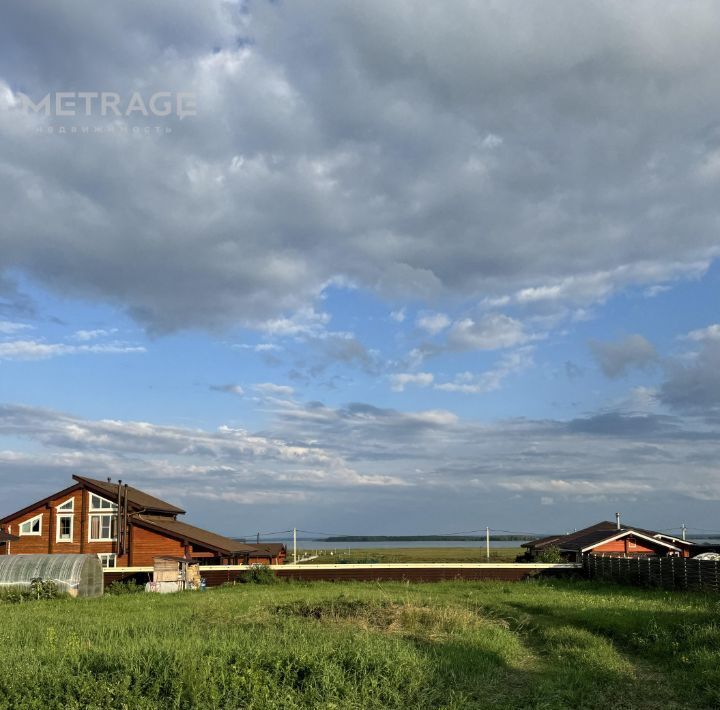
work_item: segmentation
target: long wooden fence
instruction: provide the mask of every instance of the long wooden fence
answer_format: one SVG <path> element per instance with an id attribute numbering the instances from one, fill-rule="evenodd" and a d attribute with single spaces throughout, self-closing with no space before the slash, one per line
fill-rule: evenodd
<path id="1" fill-rule="evenodd" d="M 720 592 L 720 562 L 707 560 L 698 560 L 690 558 L 669 557 L 629 558 L 595 555 L 586 555 L 583 564 L 586 575 L 591 579 L 607 580 L 631 584 L 669 589 L 690 589 Z"/>
<path id="2" fill-rule="evenodd" d="M 518 581 L 539 576 L 558 576 L 582 572 L 582 565 L 574 563 L 548 564 L 532 563 L 452 563 L 399 564 L 307 564 L 271 566 L 277 577 L 302 581 L 397 581 L 428 582 L 452 580 L 487 580 Z M 251 567 L 243 565 L 202 566 L 199 571 L 209 587 L 241 581 Z M 106 568 L 104 575 L 106 586 L 114 581 L 126 581 L 132 579 L 143 583 L 150 580 L 153 571 L 151 567 Z"/>

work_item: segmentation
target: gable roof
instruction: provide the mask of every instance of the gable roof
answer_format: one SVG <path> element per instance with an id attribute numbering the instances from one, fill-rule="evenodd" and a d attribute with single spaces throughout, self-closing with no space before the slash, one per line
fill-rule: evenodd
<path id="1" fill-rule="evenodd" d="M 131 517 L 134 524 L 138 524 L 149 529 L 167 534 L 177 539 L 185 540 L 224 554 L 234 555 L 238 554 L 242 555 L 256 552 L 256 548 L 229 538 L 165 516 L 159 516 L 136 514 Z"/>
<path id="2" fill-rule="evenodd" d="M 609 521 L 601 521 L 601 522 L 565 535 L 550 536 L 531 541 L 523 544 L 522 547 L 538 549 L 552 545 L 559 546 L 561 542 L 564 544 L 582 536 L 598 531 L 614 531 L 618 529 L 616 523 Z"/>
<path id="3" fill-rule="evenodd" d="M 260 557 L 266 555 L 274 557 L 278 555 L 285 550 L 285 544 L 278 542 L 270 542 L 268 543 L 262 543 L 253 545 L 254 553 L 249 554 L 252 557 Z"/>
<path id="4" fill-rule="evenodd" d="M 6 516 L 0 519 L 0 525 L 11 522 L 17 518 L 35 510 L 35 509 L 45 505 L 54 499 L 62 498 L 80 488 L 80 484 L 76 483 L 71 486 L 48 496 Z"/>
<path id="5" fill-rule="evenodd" d="M 586 551 L 604 542 L 608 542 L 632 534 L 665 547 L 675 550 L 680 550 L 679 545 L 693 545 L 688 541 L 683 541 L 668 535 L 637 527 L 625 525 L 618 529 L 617 524 L 610 521 L 603 521 L 566 535 L 544 538 L 526 543 L 522 546 L 532 549 L 542 549 L 552 544 L 562 550 L 575 551 Z"/>
<path id="6" fill-rule="evenodd" d="M 560 545 L 560 549 L 567 550 L 579 550 L 583 552 L 587 551 L 601 544 L 626 537 L 631 535 L 664 547 L 674 550 L 680 550 L 677 546 L 634 528 L 623 528 L 612 532 L 606 531 L 595 531 L 581 537 Z"/>
<path id="7" fill-rule="evenodd" d="M 127 489 L 129 507 L 138 510 L 144 510 L 150 512 L 161 512 L 173 514 L 184 514 L 186 511 L 165 501 L 130 486 Z M 73 478 L 90 489 L 94 490 L 101 495 L 108 497 L 113 501 L 117 501 L 118 487 L 117 483 L 105 481 L 74 475 Z"/>

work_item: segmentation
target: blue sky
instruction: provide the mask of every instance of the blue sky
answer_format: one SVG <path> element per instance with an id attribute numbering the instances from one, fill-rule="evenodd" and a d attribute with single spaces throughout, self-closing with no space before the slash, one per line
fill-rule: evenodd
<path id="1" fill-rule="evenodd" d="M 340 6 L 330 3 L 210 2 L 203 10 L 164 0 L 151 10 L 124 4 L 108 15 L 79 0 L 56 8 L 11 1 L 0 25 L 0 472 L 7 512 L 65 486 L 73 473 L 120 478 L 185 506 L 191 521 L 227 533 L 298 528 L 353 533 L 449 532 L 485 528 L 539 532 L 583 526 L 617 511 L 647 527 L 714 529 L 720 488 L 716 451 L 720 430 L 720 279 L 717 192 L 720 182 L 720 93 L 717 6 L 702 2 L 685 11 L 638 2 L 629 13 L 605 3 L 511 7 L 459 2 L 456 9 L 376 2 Z M 121 95 L 190 91 L 198 104 L 193 116 L 42 115 L 24 107 L 22 97 L 91 90 Z"/>

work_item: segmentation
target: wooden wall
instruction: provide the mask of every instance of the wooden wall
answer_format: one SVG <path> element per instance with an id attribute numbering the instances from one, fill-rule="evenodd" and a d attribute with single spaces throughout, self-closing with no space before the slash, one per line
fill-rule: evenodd
<path id="1" fill-rule="evenodd" d="M 181 541 L 169 538 L 159 533 L 132 525 L 131 542 L 132 547 L 131 552 L 132 566 L 152 566 L 154 558 L 160 556 L 185 556 L 185 546 Z"/>
<path id="2" fill-rule="evenodd" d="M 89 535 L 87 514 L 89 509 L 89 493 L 80 489 L 71 493 L 67 493 L 51 500 L 14 519 L 3 527 L 8 531 L 18 536 L 21 523 L 42 514 L 41 536 L 21 535 L 19 540 L 10 542 L 10 554 L 82 554 L 113 553 L 115 549 L 115 541 L 92 542 L 88 540 Z M 73 536 L 71 541 L 56 541 L 57 507 L 71 498 L 74 500 Z M 118 558 L 118 565 L 128 564 L 127 556 Z M 0 549 L 0 554 L 7 554 L 7 545 Z"/>

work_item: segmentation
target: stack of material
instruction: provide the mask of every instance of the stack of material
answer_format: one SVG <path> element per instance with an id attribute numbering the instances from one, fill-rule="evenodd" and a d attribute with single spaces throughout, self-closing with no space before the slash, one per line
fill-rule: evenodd
<path id="1" fill-rule="evenodd" d="M 154 559 L 153 581 L 147 585 L 148 591 L 153 591 L 163 593 L 175 592 L 190 589 L 200 589 L 200 576 L 199 565 L 193 561 L 185 558 L 175 557 L 159 557 Z"/>

